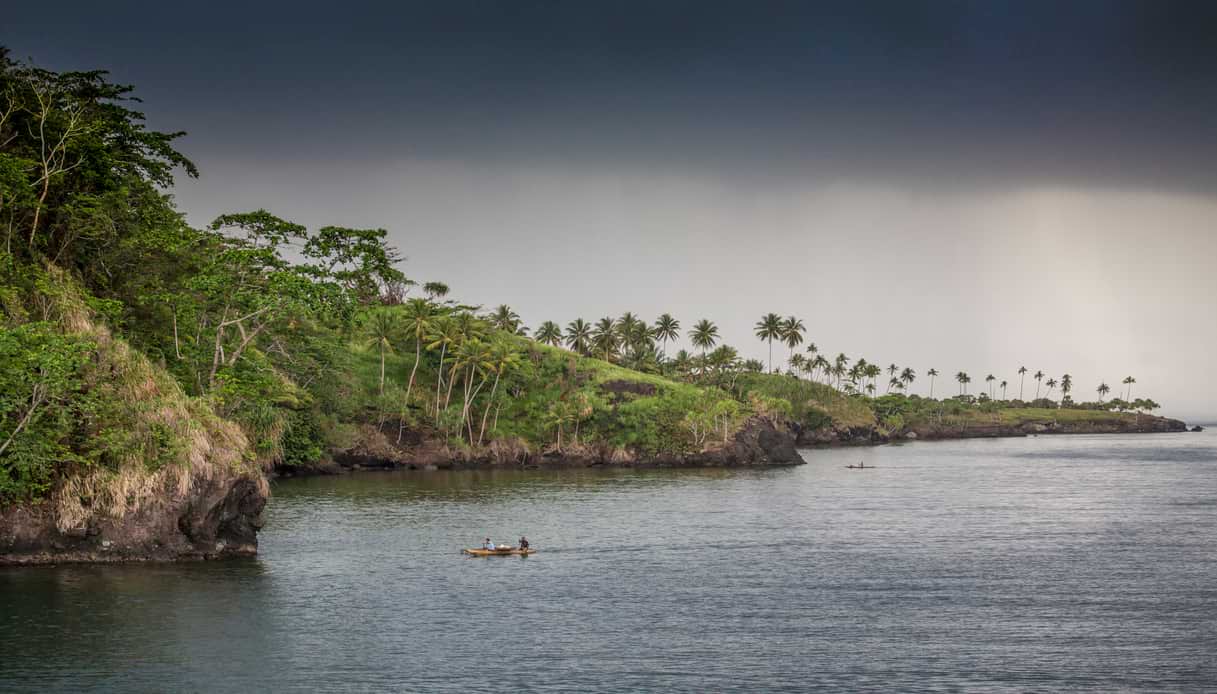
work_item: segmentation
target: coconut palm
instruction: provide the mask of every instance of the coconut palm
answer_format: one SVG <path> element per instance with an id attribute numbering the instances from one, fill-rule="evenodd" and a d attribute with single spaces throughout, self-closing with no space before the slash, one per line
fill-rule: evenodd
<path id="1" fill-rule="evenodd" d="M 674 356 L 671 363 L 672 368 L 679 374 L 683 375 L 687 375 L 691 372 L 692 366 L 692 359 L 687 350 L 681 349 Z"/>
<path id="2" fill-rule="evenodd" d="M 1100 404 L 1103 400 L 1103 399 L 1110 390 L 1110 387 L 1105 383 L 1101 383 L 1096 389 L 1099 396 Z"/>
<path id="3" fill-rule="evenodd" d="M 788 361 L 791 371 L 796 375 L 806 367 L 806 359 L 801 353 L 795 353 L 790 356 Z"/>
<path id="4" fill-rule="evenodd" d="M 1040 385 L 1044 376 L 1044 372 L 1036 370 L 1038 371 L 1032 377 L 1037 381 L 1036 394 L 1036 399 L 1039 400 L 1039 395 Z"/>
<path id="5" fill-rule="evenodd" d="M 710 320 L 702 319 L 690 330 L 688 334 L 692 344 L 702 350 L 702 356 L 704 357 L 707 350 L 715 345 L 718 340 L 718 328 Z"/>
<path id="6" fill-rule="evenodd" d="M 966 393 L 966 383 L 971 380 L 966 373 L 961 371 L 955 375 L 955 379 L 960 385 L 960 393 L 961 395 Z"/>
<path id="7" fill-rule="evenodd" d="M 562 331 L 560 326 L 552 321 L 544 321 L 534 334 L 534 339 L 541 343 L 557 347 L 562 345 Z"/>
<path id="8" fill-rule="evenodd" d="M 611 317 L 606 317 L 598 321 L 591 335 L 591 346 L 594 352 L 606 361 L 610 361 L 617 350 L 619 344 L 616 324 Z"/>
<path id="9" fill-rule="evenodd" d="M 1132 376 L 1128 376 L 1121 382 L 1127 386 L 1125 399 L 1126 401 L 1130 400 L 1131 396 L 1131 385 L 1136 383 L 1136 379 Z"/>
<path id="10" fill-rule="evenodd" d="M 491 345 L 489 350 L 488 357 L 489 368 L 494 374 L 494 379 L 488 402 L 484 410 L 476 444 L 481 445 L 486 428 L 489 412 L 496 402 L 497 388 L 501 378 L 504 373 L 517 367 L 520 362 L 519 354 L 509 343 L 499 341 Z"/>
<path id="11" fill-rule="evenodd" d="M 621 345 L 628 347 L 634 347 L 635 331 L 635 327 L 641 323 L 637 316 L 631 312 L 626 312 L 616 321 L 616 325 Z"/>
<path id="12" fill-rule="evenodd" d="M 1002 380 L 999 385 L 1002 391 L 1002 401 L 1006 400 L 1006 391 L 1008 384 L 1007 380 Z"/>
<path id="13" fill-rule="evenodd" d="M 1069 398 L 1069 394 L 1072 390 L 1073 382 L 1072 378 L 1070 374 L 1063 374 L 1061 381 L 1061 387 L 1063 395 L 1062 400 Z"/>
<path id="14" fill-rule="evenodd" d="M 377 346 L 379 351 L 380 367 L 378 395 L 384 396 L 385 371 L 385 355 L 393 351 L 393 342 L 396 338 L 401 327 L 396 313 L 382 308 L 371 313 L 367 328 L 367 334 L 371 343 Z"/>
<path id="15" fill-rule="evenodd" d="M 827 377 L 830 373 L 831 365 L 829 361 L 821 354 L 817 354 L 811 364 L 812 372 L 814 379 L 814 373 L 818 370 Z"/>
<path id="16" fill-rule="evenodd" d="M 445 356 L 449 348 L 458 343 L 463 338 L 459 323 L 447 316 L 439 316 L 432 322 L 431 331 L 427 338 L 428 342 L 427 348 L 429 351 L 440 350 L 439 363 L 437 374 L 436 401 L 435 405 L 436 423 L 438 427 L 441 409 L 440 402 L 442 388 L 444 380 L 444 370 Z"/>
<path id="17" fill-rule="evenodd" d="M 902 383 L 902 390 L 907 390 L 915 380 L 916 374 L 912 368 L 907 367 L 902 370 L 900 375 L 900 379 Z"/>
<path id="18" fill-rule="evenodd" d="M 501 304 L 487 318 L 496 329 L 512 333 L 516 333 L 520 326 L 520 316 L 506 304 Z"/>
<path id="19" fill-rule="evenodd" d="M 990 398 L 994 397 L 993 396 L 993 382 L 997 379 L 993 374 L 988 374 L 985 379 L 986 383 L 989 384 Z"/>
<path id="20" fill-rule="evenodd" d="M 1023 388 L 1025 380 L 1025 375 L 1028 370 L 1025 366 L 1020 366 L 1017 372 L 1020 376 L 1020 388 L 1019 401 L 1023 400 Z"/>
<path id="21" fill-rule="evenodd" d="M 429 300 L 418 298 L 407 300 L 402 312 L 402 315 L 407 334 L 415 340 L 415 360 L 410 375 L 403 405 L 408 406 L 410 396 L 421 357 L 422 344 L 435 317 L 435 307 Z"/>
<path id="22" fill-rule="evenodd" d="M 1048 390 L 1045 395 L 1045 398 L 1050 398 L 1052 390 L 1056 387 L 1057 381 L 1053 378 L 1049 378 L 1046 382 L 1047 387 L 1048 385 Z"/>
<path id="23" fill-rule="evenodd" d="M 448 286 L 442 282 L 435 281 L 433 282 L 426 282 L 423 286 L 424 293 L 433 301 L 442 298 L 448 294 L 450 290 Z"/>
<path id="24" fill-rule="evenodd" d="M 591 326 L 580 318 L 569 323 L 566 330 L 565 339 L 568 348 L 577 353 L 582 354 L 586 354 L 591 338 Z"/>
<path id="25" fill-rule="evenodd" d="M 759 321 L 755 324 L 754 329 L 757 338 L 768 343 L 768 350 L 769 372 L 772 372 L 772 344 L 775 339 L 780 339 L 782 335 L 782 319 L 775 313 L 768 313 Z"/>
<path id="26" fill-rule="evenodd" d="M 662 346 L 661 355 L 666 357 L 666 342 L 679 339 L 679 333 L 680 325 L 679 321 L 667 313 L 663 313 L 656 321 L 653 332 L 654 338 L 660 341 Z"/>
<path id="27" fill-rule="evenodd" d="M 929 368 L 926 373 L 930 378 L 929 398 L 933 400 L 933 391 L 935 377 L 940 373 L 934 368 Z"/>
<path id="28" fill-rule="evenodd" d="M 791 316 L 782 321 L 781 328 L 781 339 L 788 347 L 792 355 L 795 347 L 803 342 L 803 334 L 805 331 L 805 327 L 802 321 L 794 316 Z"/>

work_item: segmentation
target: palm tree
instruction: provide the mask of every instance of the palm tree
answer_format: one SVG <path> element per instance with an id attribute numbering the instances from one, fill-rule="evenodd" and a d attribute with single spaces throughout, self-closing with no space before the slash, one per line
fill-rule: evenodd
<path id="1" fill-rule="evenodd" d="M 544 321 L 534 334 L 534 339 L 541 343 L 557 347 L 562 345 L 562 331 L 559 325 L 552 321 Z"/>
<path id="2" fill-rule="evenodd" d="M 591 335 L 593 349 L 606 361 L 610 362 L 618 347 L 618 337 L 614 320 L 610 317 L 606 317 L 598 321 Z"/>
<path id="3" fill-rule="evenodd" d="M 1038 371 L 1032 377 L 1037 381 L 1036 394 L 1036 399 L 1039 400 L 1039 394 L 1040 384 L 1044 376 L 1044 372 L 1036 370 Z"/>
<path id="4" fill-rule="evenodd" d="M 814 373 L 818 370 L 826 376 L 830 374 L 831 364 L 822 354 L 817 354 L 811 364 L 813 378 L 814 380 Z"/>
<path id="5" fill-rule="evenodd" d="M 1023 400 L 1023 385 L 1025 381 L 1025 375 L 1028 370 L 1025 366 L 1021 366 L 1018 370 L 1018 374 L 1020 375 L 1020 390 L 1019 401 Z"/>
<path id="6" fill-rule="evenodd" d="M 1006 390 L 1008 384 L 1006 380 L 1002 380 L 999 385 L 1002 390 L 1002 401 L 1006 400 Z"/>
<path id="7" fill-rule="evenodd" d="M 870 387 L 867 392 L 873 395 L 875 388 L 875 379 L 882 374 L 883 370 L 878 365 L 872 364 L 867 364 L 864 371 L 864 376 L 871 379 Z"/>
<path id="8" fill-rule="evenodd" d="M 1099 396 L 1100 403 L 1102 402 L 1105 395 L 1110 391 L 1110 387 L 1105 383 L 1101 383 L 1096 390 Z"/>
<path id="9" fill-rule="evenodd" d="M 489 412 L 496 401 L 497 387 L 503 374 L 519 365 L 519 355 L 510 344 L 503 342 L 497 342 L 491 345 L 489 352 L 489 359 L 490 369 L 495 375 L 489 401 L 484 410 L 477 441 L 477 445 L 481 445 L 486 428 Z"/>
<path id="10" fill-rule="evenodd" d="M 617 321 L 616 326 L 622 347 L 634 347 L 636 338 L 635 327 L 641 323 L 637 316 L 631 312 L 625 312 Z"/>
<path id="11" fill-rule="evenodd" d="M 1045 395 L 1045 398 L 1050 398 L 1051 392 L 1057 386 L 1057 382 L 1054 378 L 1050 378 L 1045 382 L 1049 389 Z"/>
<path id="12" fill-rule="evenodd" d="M 783 321 L 781 325 L 781 339 L 789 348 L 792 354 L 795 347 L 803 342 L 803 334 L 805 331 L 805 327 L 802 321 L 791 315 Z"/>
<path id="13" fill-rule="evenodd" d="M 404 404 L 408 406 L 412 388 L 421 358 L 422 343 L 428 332 L 431 322 L 435 317 L 435 310 L 433 305 L 430 301 L 420 298 L 415 298 L 407 301 L 404 307 L 403 316 L 407 333 L 414 338 L 416 345 L 416 351 L 414 364 L 412 368 L 405 397 Z"/>
<path id="14" fill-rule="evenodd" d="M 930 377 L 930 381 L 929 398 L 933 400 L 933 393 L 934 379 L 940 373 L 934 368 L 930 368 L 926 373 Z"/>
<path id="15" fill-rule="evenodd" d="M 891 393 L 890 392 L 893 387 L 899 390 L 902 385 L 902 383 L 897 376 L 893 376 L 889 378 L 889 382 L 887 388 L 887 392 Z"/>
<path id="16" fill-rule="evenodd" d="M 675 354 L 671 363 L 672 367 L 678 374 L 687 375 L 691 370 L 692 359 L 690 354 L 686 350 L 682 349 Z"/>
<path id="17" fill-rule="evenodd" d="M 432 324 L 432 331 L 428 338 L 427 350 L 433 351 L 438 348 L 440 352 L 437 374 L 436 403 L 436 425 L 438 426 L 441 412 L 440 395 L 444 379 L 444 365 L 445 355 L 449 347 L 458 343 L 462 337 L 461 327 L 457 322 L 446 316 L 439 316 Z"/>
<path id="18" fill-rule="evenodd" d="M 426 282 L 423 286 L 423 290 L 432 301 L 439 299 L 447 295 L 450 291 L 448 286 L 442 282 L 435 281 L 433 282 Z"/>
<path id="19" fill-rule="evenodd" d="M 1125 401 L 1129 401 L 1131 397 L 1131 385 L 1136 383 L 1136 379 L 1132 376 L 1128 376 L 1121 382 L 1127 386 Z"/>
<path id="20" fill-rule="evenodd" d="M 985 377 L 985 382 L 989 384 L 990 398 L 994 397 L 993 396 L 993 383 L 996 379 L 995 375 L 989 374 Z"/>
<path id="21" fill-rule="evenodd" d="M 370 317 L 371 319 L 367 327 L 367 332 L 371 342 L 377 346 L 379 351 L 380 365 L 379 385 L 378 394 L 383 396 L 384 392 L 385 372 L 385 354 L 393 351 L 392 344 L 397 335 L 400 328 L 397 313 L 384 309 L 380 309 L 373 312 Z"/>
<path id="22" fill-rule="evenodd" d="M 577 353 L 582 354 L 586 354 L 588 345 L 591 338 L 591 326 L 580 318 L 569 323 L 566 330 L 565 340 L 568 348 Z"/>
<path id="23" fill-rule="evenodd" d="M 507 332 L 516 333 L 520 326 L 520 316 L 506 304 L 498 306 L 495 310 L 488 318 L 495 328 Z"/>
<path id="24" fill-rule="evenodd" d="M 1072 389 L 1073 381 L 1070 374 L 1063 374 L 1061 381 L 1061 386 L 1063 395 L 1062 400 L 1063 401 L 1068 398 Z"/>
<path id="25" fill-rule="evenodd" d="M 901 373 L 900 378 L 902 385 L 902 390 L 907 390 L 910 385 L 915 381 L 916 375 L 914 370 L 906 366 Z"/>
<path id="26" fill-rule="evenodd" d="M 718 329 L 710 320 L 702 319 L 689 332 L 689 336 L 693 345 L 701 349 L 703 358 L 707 350 L 715 345 L 718 339 Z"/>
<path id="27" fill-rule="evenodd" d="M 955 379 L 959 383 L 961 388 L 960 393 L 962 396 L 966 391 L 966 383 L 970 380 L 968 376 L 965 372 L 961 371 L 955 375 Z"/>
<path id="28" fill-rule="evenodd" d="M 803 370 L 806 364 L 806 359 L 801 353 L 794 353 L 789 358 L 788 362 L 791 369 L 796 375 L 799 371 Z"/>
<path id="29" fill-rule="evenodd" d="M 774 339 L 780 339 L 782 335 L 782 319 L 775 313 L 768 313 L 754 326 L 755 334 L 757 338 L 768 343 L 769 360 L 769 367 L 768 371 L 772 374 L 772 343 Z"/>
<path id="30" fill-rule="evenodd" d="M 656 321 L 653 332 L 654 337 L 662 343 L 661 356 L 666 356 L 666 342 L 670 340 L 673 341 L 679 339 L 679 333 L 680 325 L 679 321 L 667 313 L 663 313 Z"/>

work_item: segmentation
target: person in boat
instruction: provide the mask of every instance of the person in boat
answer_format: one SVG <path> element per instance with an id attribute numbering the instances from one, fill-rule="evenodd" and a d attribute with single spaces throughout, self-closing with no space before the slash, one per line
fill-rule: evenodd
<path id="1" fill-rule="evenodd" d="M 529 550 L 529 543 L 525 536 L 521 536 L 519 543 L 519 550 Z"/>
<path id="2" fill-rule="evenodd" d="M 494 551 L 496 547 L 489 537 L 484 540 L 483 549 Z"/>

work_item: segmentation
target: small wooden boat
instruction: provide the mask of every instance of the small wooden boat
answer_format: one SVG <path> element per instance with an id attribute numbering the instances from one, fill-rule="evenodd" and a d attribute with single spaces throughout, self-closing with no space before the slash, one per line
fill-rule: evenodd
<path id="1" fill-rule="evenodd" d="M 844 466 L 848 469 L 874 469 L 878 466 L 865 466 L 853 465 Z"/>
<path id="2" fill-rule="evenodd" d="M 481 548 L 463 549 L 461 553 L 473 556 L 524 556 L 534 554 L 538 551 L 532 548 L 522 549 L 511 547 L 493 550 Z"/>

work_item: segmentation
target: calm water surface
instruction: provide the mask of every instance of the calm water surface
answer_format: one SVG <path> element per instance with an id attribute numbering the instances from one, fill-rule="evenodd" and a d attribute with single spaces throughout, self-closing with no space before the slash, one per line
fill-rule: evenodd
<path id="1" fill-rule="evenodd" d="M 806 467 L 766 470 L 373 473 L 277 483 L 257 561 L 166 566 L 68 567 L 0 571 L 0 690 L 251 691 L 267 690 L 564 691 L 1040 690 L 1217 690 L 1217 436 L 1206 434 L 1052 437 L 911 444 L 870 449 L 805 451 Z M 542 552 L 529 558 L 466 558 L 457 553 L 488 535 L 507 542 L 525 533 Z M 861 459 L 876 470 L 846 470 Z"/>

